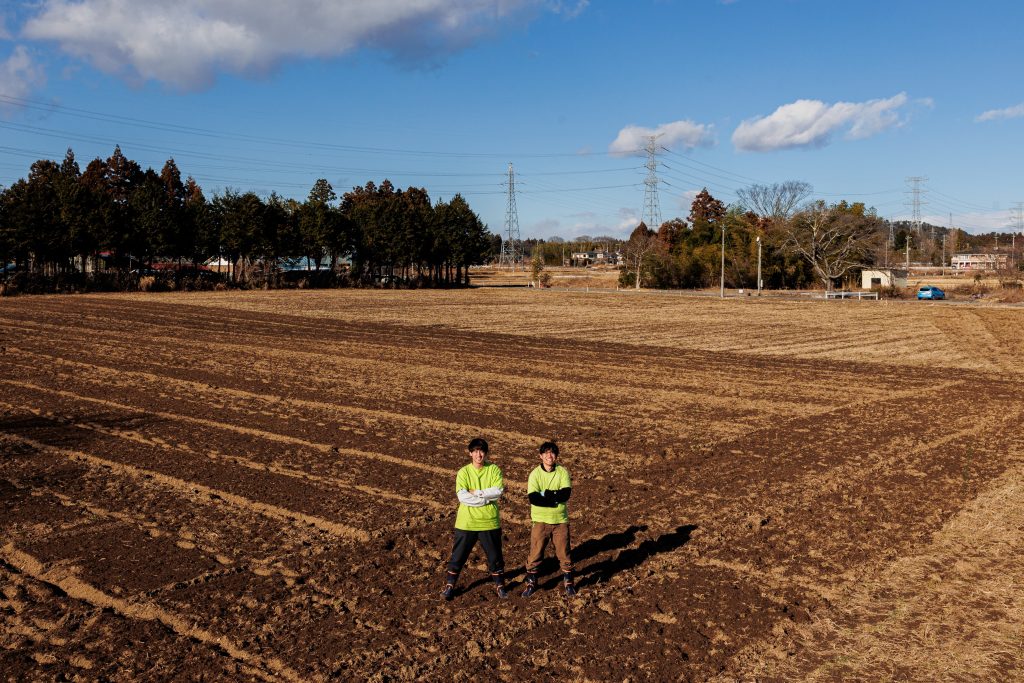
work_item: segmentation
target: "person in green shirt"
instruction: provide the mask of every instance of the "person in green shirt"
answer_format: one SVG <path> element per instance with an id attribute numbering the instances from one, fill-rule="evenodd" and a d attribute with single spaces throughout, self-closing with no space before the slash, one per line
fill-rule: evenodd
<path id="1" fill-rule="evenodd" d="M 488 445 L 483 438 L 475 438 L 467 445 L 471 462 L 460 469 L 456 477 L 456 493 L 459 503 L 456 518 L 453 548 L 447 567 L 446 583 L 442 593 L 444 600 L 449 601 L 454 597 L 456 580 L 478 539 L 487 558 L 487 563 L 499 598 L 506 598 L 508 594 L 505 586 L 499 508 L 497 503 L 504 491 L 503 473 L 498 466 L 487 461 Z"/>
<path id="2" fill-rule="evenodd" d="M 523 597 L 529 597 L 535 592 L 537 584 L 537 570 L 541 562 L 547 542 L 552 541 L 563 575 L 563 583 L 567 596 L 572 597 L 576 595 L 571 557 L 570 538 L 567 503 L 571 495 L 571 480 L 568 470 L 557 463 L 559 448 L 555 442 L 547 441 L 539 447 L 541 464 L 532 471 L 528 478 L 527 493 L 531 506 L 531 548 L 526 568 L 527 574 Z"/>

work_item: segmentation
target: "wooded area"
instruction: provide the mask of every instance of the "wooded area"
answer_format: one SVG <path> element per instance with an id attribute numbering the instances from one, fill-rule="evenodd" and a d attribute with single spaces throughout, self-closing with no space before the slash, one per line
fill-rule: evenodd
<path id="1" fill-rule="evenodd" d="M 60 164 L 46 159 L 33 162 L 28 175 L 0 193 L 0 266 L 13 261 L 18 271 L 52 279 L 101 280 L 116 289 L 156 263 L 175 264 L 174 275 L 198 276 L 202 262 L 217 255 L 230 265 L 226 278 L 236 284 L 277 285 L 279 260 L 303 258 L 313 271 L 327 270 L 353 284 L 400 281 L 421 286 L 442 286 L 468 283 L 468 267 L 488 260 L 495 238 L 458 193 L 449 201 L 432 202 L 426 190 L 419 188 L 397 189 L 388 181 L 354 188 L 339 198 L 327 180 L 317 180 L 304 203 L 272 194 L 266 200 L 254 193 L 228 189 L 208 200 L 194 178 L 183 180 L 174 159 L 167 160 L 160 172 L 142 168 L 116 148 L 108 159 L 93 159 L 82 172 L 71 149 Z"/>
<path id="2" fill-rule="evenodd" d="M 814 288 L 830 289 L 863 267 L 903 267 L 904 262 L 940 266 L 959 250 L 991 250 L 993 244 L 998 245 L 998 235 L 971 235 L 960 229 L 923 224 L 917 231 L 907 222 L 890 222 L 879 217 L 874 209 L 860 202 L 811 200 L 812 188 L 804 182 L 789 181 L 772 185 L 753 185 L 738 192 L 739 201 L 728 207 L 704 189 L 696 195 L 686 220 L 675 218 L 665 222 L 654 231 L 641 222 L 624 246 L 624 268 L 619 282 L 621 286 L 660 288 L 704 288 L 719 285 L 724 269 L 724 285 L 731 288 L 757 288 L 758 262 L 764 289 Z M 1004 254 L 1011 240 L 1004 239 Z"/>

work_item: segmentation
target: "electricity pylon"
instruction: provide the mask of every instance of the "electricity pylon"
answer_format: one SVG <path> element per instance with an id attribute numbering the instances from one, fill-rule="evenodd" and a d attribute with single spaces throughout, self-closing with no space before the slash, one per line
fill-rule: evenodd
<path id="1" fill-rule="evenodd" d="M 657 231 L 660 227 L 662 222 L 658 192 L 657 162 L 656 155 L 657 149 L 656 142 L 657 136 L 648 136 L 646 150 L 648 157 L 646 165 L 648 173 L 645 179 L 645 194 L 643 220 L 649 230 Z"/>
<path id="2" fill-rule="evenodd" d="M 513 272 L 522 264 L 523 260 L 523 253 L 520 235 L 516 202 L 515 180 L 513 166 L 510 161 L 508 168 L 507 190 L 508 192 L 504 239 L 502 243 L 501 254 L 499 260 L 499 267 L 509 266 Z"/>

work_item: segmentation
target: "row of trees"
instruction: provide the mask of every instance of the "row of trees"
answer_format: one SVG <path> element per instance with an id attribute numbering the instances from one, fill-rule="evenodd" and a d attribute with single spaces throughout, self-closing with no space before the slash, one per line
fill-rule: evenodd
<path id="1" fill-rule="evenodd" d="M 717 285 L 723 272 L 726 286 L 756 288 L 758 262 L 764 288 L 799 288 L 818 284 L 830 289 L 861 267 L 902 265 L 908 243 L 913 247 L 913 260 L 939 265 L 957 249 L 970 248 L 975 238 L 960 230 L 929 226 L 915 234 L 908 224 L 886 222 L 862 203 L 809 201 L 812 189 L 806 182 L 790 181 L 772 185 L 754 185 L 739 191 L 739 202 L 728 207 L 704 190 L 696 196 L 687 219 L 668 220 L 655 231 L 641 223 L 631 235 L 625 247 L 626 265 L 620 283 L 631 286 L 700 288 Z M 722 268 L 723 231 L 725 262 Z"/>
<path id="2" fill-rule="evenodd" d="M 495 246 L 494 237 L 461 196 L 434 203 L 423 188 L 396 189 L 389 181 L 354 188 L 339 198 L 327 180 L 317 180 L 304 203 L 272 194 L 266 200 L 254 193 L 228 189 L 208 200 L 194 178 L 183 180 L 173 158 L 158 173 L 126 158 L 118 147 L 108 159 L 93 159 L 82 172 L 70 148 L 61 163 L 42 159 L 32 164 L 28 176 L 0 192 L 0 265 L 13 261 L 23 268 L 46 275 L 101 270 L 101 254 L 105 266 L 125 271 L 158 261 L 197 265 L 211 256 L 220 255 L 233 264 L 231 279 L 244 281 L 256 267 L 304 256 L 315 270 L 323 263 L 337 265 L 344 257 L 351 260 L 351 276 L 360 281 L 404 279 L 437 285 L 468 282 L 468 266 L 488 261 Z"/>
<path id="3" fill-rule="evenodd" d="M 42 159 L 32 164 L 27 177 L 0 191 L 0 266 L 14 260 L 21 268 L 48 275 L 109 269 L 127 271 L 159 261 L 196 265 L 217 254 L 233 265 L 229 277 L 239 282 L 283 259 L 302 258 L 315 270 L 349 260 L 351 277 L 362 282 L 405 280 L 437 285 L 468 282 L 468 266 L 492 260 L 500 251 L 501 237 L 491 234 L 462 197 L 434 203 L 423 188 L 396 189 L 389 181 L 357 187 L 339 197 L 326 179 L 317 180 L 305 201 L 228 189 L 208 200 L 194 178 L 184 179 L 172 158 L 158 173 L 126 158 L 117 147 L 108 159 L 93 159 L 82 172 L 70 148 L 61 163 Z M 934 262 L 985 237 L 933 226 L 914 234 L 907 223 L 886 223 L 862 203 L 809 201 L 811 186 L 792 181 L 773 185 L 755 185 L 739 191 L 739 202 L 728 207 L 704 190 L 696 196 L 687 219 L 670 219 L 653 230 L 641 223 L 624 244 L 613 238 L 526 240 L 526 257 L 541 264 L 561 263 L 574 251 L 621 248 L 626 257 L 621 283 L 632 286 L 697 288 L 716 285 L 721 274 L 722 235 L 725 241 L 724 279 L 729 287 L 756 287 L 759 262 L 763 285 L 770 288 L 806 287 L 816 282 L 830 288 L 858 266 L 902 264 L 909 241 L 915 259 Z"/>
<path id="4" fill-rule="evenodd" d="M 779 221 L 739 205 L 727 206 L 704 189 L 696 196 L 687 219 L 676 218 L 663 223 L 655 232 L 642 223 L 632 232 L 624 250 L 626 266 L 620 281 L 625 286 L 699 288 L 717 285 L 722 272 L 722 233 L 725 232 L 725 282 L 728 287 L 756 287 L 759 239 L 761 250 L 761 275 L 765 288 L 807 287 L 815 281 L 815 270 L 787 241 L 773 226 L 782 225 Z"/>

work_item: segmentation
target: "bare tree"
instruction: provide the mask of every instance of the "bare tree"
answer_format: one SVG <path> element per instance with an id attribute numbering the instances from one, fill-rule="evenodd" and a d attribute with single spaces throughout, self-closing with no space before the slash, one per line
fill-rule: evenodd
<path id="1" fill-rule="evenodd" d="M 642 270 L 645 258 L 657 248 L 659 241 L 656 234 L 641 222 L 631 234 L 625 246 L 624 255 L 627 267 L 636 274 L 635 283 L 635 288 L 640 290 Z"/>
<path id="2" fill-rule="evenodd" d="M 538 288 L 542 286 L 542 272 L 544 269 L 543 244 L 537 244 L 534 248 L 533 258 L 531 260 L 531 286 Z"/>
<path id="3" fill-rule="evenodd" d="M 871 213 L 864 213 L 862 204 L 859 210 L 851 210 L 845 202 L 830 207 L 820 200 L 806 207 L 781 226 L 784 248 L 805 258 L 810 264 L 816 275 L 823 283 L 827 291 L 831 291 L 833 281 L 840 278 L 853 268 L 862 265 L 874 248 L 881 232 L 879 219 Z"/>
<path id="4" fill-rule="evenodd" d="M 806 182 L 792 180 L 770 185 L 755 184 L 737 191 L 737 195 L 741 204 L 744 208 L 770 220 L 774 223 L 781 223 L 789 220 L 799 205 L 809 197 L 812 191 L 812 186 Z"/>

